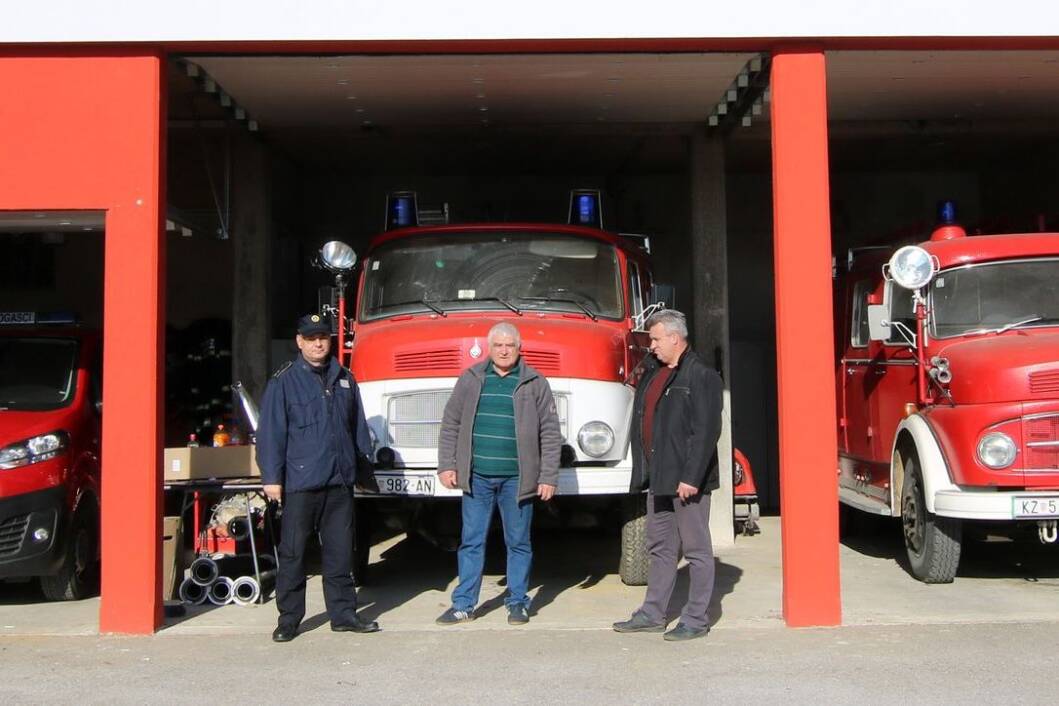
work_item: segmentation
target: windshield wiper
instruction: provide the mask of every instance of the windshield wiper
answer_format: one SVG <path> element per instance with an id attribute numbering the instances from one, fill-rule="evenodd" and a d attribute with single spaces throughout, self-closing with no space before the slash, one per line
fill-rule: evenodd
<path id="1" fill-rule="evenodd" d="M 572 304 L 578 308 L 594 321 L 598 320 L 598 316 L 578 301 L 572 299 L 544 297 L 518 297 L 518 299 L 527 301 L 552 302 L 558 302 Z"/>
<path id="2" fill-rule="evenodd" d="M 468 300 L 459 300 L 462 301 L 494 301 L 499 303 L 520 316 L 522 315 L 522 310 L 509 302 L 499 297 L 478 297 Z"/>
<path id="3" fill-rule="evenodd" d="M 417 304 L 421 305 L 444 317 L 448 315 L 444 310 L 425 299 L 421 299 L 417 300 L 411 300 L 382 305 L 380 308 L 384 308 L 388 309 L 393 307 L 406 306 Z"/>
<path id="4" fill-rule="evenodd" d="M 1009 323 L 995 330 L 996 335 L 1016 327 L 1042 320 L 1042 315 L 1034 315 L 1023 319 Z"/>

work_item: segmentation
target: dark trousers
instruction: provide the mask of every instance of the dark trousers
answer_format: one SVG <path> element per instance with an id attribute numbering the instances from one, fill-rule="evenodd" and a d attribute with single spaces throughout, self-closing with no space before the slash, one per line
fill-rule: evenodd
<path id="1" fill-rule="evenodd" d="M 715 572 L 712 542 L 709 530 L 710 493 L 699 494 L 684 501 L 675 496 L 658 496 L 648 493 L 647 543 L 650 561 L 646 596 L 640 611 L 653 622 L 660 623 L 665 621 L 668 605 L 675 586 L 678 561 L 681 549 L 689 565 L 689 586 L 688 597 L 679 621 L 692 628 L 702 628 L 710 625 L 707 612 L 713 592 Z"/>
<path id="2" fill-rule="evenodd" d="M 305 589 L 306 585 L 305 554 L 307 542 L 314 532 L 319 532 L 321 547 L 321 570 L 326 610 L 332 624 L 347 624 L 355 617 L 356 597 L 352 571 L 353 522 L 353 501 L 351 488 L 343 487 L 328 487 L 323 489 L 287 493 L 284 498 L 276 591 L 280 625 L 293 629 L 297 627 L 305 615 Z"/>

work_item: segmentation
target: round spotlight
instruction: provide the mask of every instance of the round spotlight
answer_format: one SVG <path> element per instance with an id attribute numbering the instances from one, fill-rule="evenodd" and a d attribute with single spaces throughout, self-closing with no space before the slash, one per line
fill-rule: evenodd
<path id="1" fill-rule="evenodd" d="M 978 458 L 983 464 L 992 469 L 1001 469 L 1009 466 L 1015 461 L 1017 450 L 1013 440 L 1008 435 L 1001 432 L 992 432 L 983 436 L 978 445 L 977 450 Z"/>
<path id="2" fill-rule="evenodd" d="M 590 456 L 597 458 L 606 455 L 614 445 L 614 432 L 608 424 L 600 421 L 593 421 L 585 424 L 578 433 L 578 444 L 583 452 Z"/>
<path id="3" fill-rule="evenodd" d="M 889 273 L 891 277 L 899 286 L 911 290 L 919 289 L 929 283 L 937 272 L 935 259 L 923 248 L 916 246 L 904 246 L 896 251 L 889 261 Z"/>
<path id="4" fill-rule="evenodd" d="M 352 247 L 341 241 L 330 241 L 323 246 L 320 251 L 320 261 L 328 270 L 338 273 L 342 273 L 350 271 L 354 266 L 356 262 L 356 255 Z"/>
<path id="5" fill-rule="evenodd" d="M 33 536 L 34 540 L 40 542 L 47 541 L 50 537 L 50 533 L 48 529 L 44 528 L 39 528 L 34 531 Z"/>

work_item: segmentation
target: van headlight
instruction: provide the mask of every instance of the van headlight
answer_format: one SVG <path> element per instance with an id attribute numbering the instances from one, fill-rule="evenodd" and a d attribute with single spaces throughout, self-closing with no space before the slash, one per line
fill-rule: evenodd
<path id="1" fill-rule="evenodd" d="M 578 444 L 582 451 L 588 455 L 597 458 L 606 455 L 614 445 L 614 433 L 611 427 L 603 421 L 591 421 L 582 426 L 578 434 Z"/>
<path id="2" fill-rule="evenodd" d="M 69 435 L 64 431 L 60 430 L 37 436 L 12 444 L 0 449 L 0 470 L 9 470 L 51 459 L 66 449 L 69 443 Z"/>
<path id="3" fill-rule="evenodd" d="M 1015 460 L 1017 451 L 1016 446 L 1010 436 L 1001 432 L 991 432 L 982 436 L 977 448 L 977 454 L 980 461 L 986 466 L 993 469 L 1001 469 L 1010 466 Z"/>

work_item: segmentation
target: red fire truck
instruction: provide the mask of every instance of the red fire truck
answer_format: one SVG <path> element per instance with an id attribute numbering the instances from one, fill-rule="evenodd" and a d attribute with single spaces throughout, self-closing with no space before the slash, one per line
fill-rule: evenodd
<path id="1" fill-rule="evenodd" d="M 358 380 L 375 447 L 380 495 L 425 499 L 459 496 L 436 481 L 437 444 L 442 412 L 461 371 L 488 356 L 487 331 L 500 320 L 512 321 L 521 331 L 523 358 L 549 378 L 564 437 L 558 495 L 581 497 L 580 505 L 602 512 L 620 509 L 622 526 L 621 578 L 628 584 L 646 583 L 643 498 L 629 494 L 631 463 L 629 437 L 633 391 L 649 340 L 642 323 L 661 293 L 652 281 L 645 240 L 603 231 L 598 191 L 572 192 L 568 224 L 503 223 L 460 225 L 422 223 L 414 192 L 393 193 L 387 206 L 387 231 L 372 240 L 360 269 L 349 341 L 344 327 L 338 330 L 338 346 Z M 321 252 L 320 263 L 337 274 L 340 292 L 355 260 L 351 250 L 341 243 L 329 243 Z M 757 507 L 749 463 L 743 458 L 739 467 L 744 512 L 738 513 L 747 533 L 756 530 Z M 338 298 L 338 321 L 346 321 L 344 298 Z"/>
<path id="2" fill-rule="evenodd" d="M 100 380 L 100 340 L 97 333 L 72 326 L 73 316 L 39 316 L 32 312 L 4 312 L 0 314 L 0 579 L 38 578 L 44 595 L 51 600 L 80 599 L 93 593 L 98 585 L 99 540 L 101 395 Z"/>
<path id="3" fill-rule="evenodd" d="M 911 573 L 927 583 L 952 582 L 958 568 L 965 520 L 1034 524 L 1042 542 L 1055 542 L 1059 507 L 1059 233 L 968 236 L 955 222 L 954 208 L 947 202 L 942 209 L 942 223 L 927 242 L 897 248 L 851 250 L 836 290 L 837 354 L 836 358 L 840 500 L 846 507 L 886 516 L 900 517 Z"/>

